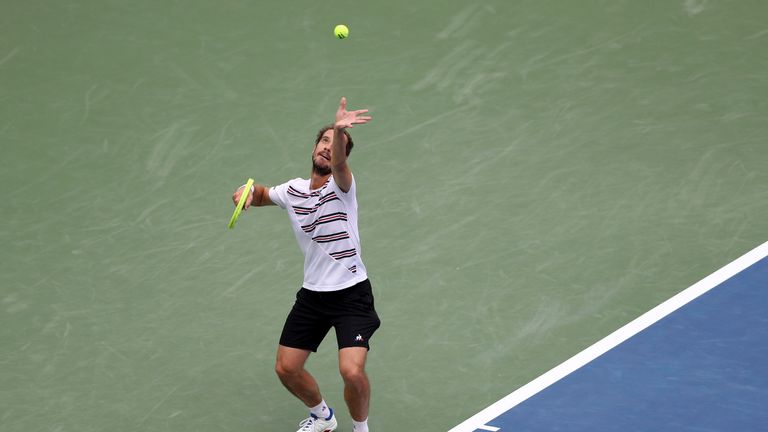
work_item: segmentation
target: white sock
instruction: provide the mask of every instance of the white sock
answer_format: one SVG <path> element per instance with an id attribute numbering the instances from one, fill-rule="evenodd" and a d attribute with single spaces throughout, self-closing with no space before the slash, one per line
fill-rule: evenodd
<path id="1" fill-rule="evenodd" d="M 330 410 L 324 400 L 322 400 L 321 403 L 316 406 L 311 408 L 310 412 L 317 417 L 323 419 L 327 419 L 331 414 Z"/>
<path id="2" fill-rule="evenodd" d="M 362 422 L 358 422 L 353 419 L 353 431 L 356 432 L 369 432 L 368 425 L 368 419 L 366 419 Z"/>

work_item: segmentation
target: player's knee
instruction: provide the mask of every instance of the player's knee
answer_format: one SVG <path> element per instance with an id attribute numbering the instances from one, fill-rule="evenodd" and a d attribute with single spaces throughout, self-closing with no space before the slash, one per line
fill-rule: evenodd
<path id="1" fill-rule="evenodd" d="M 364 382 L 368 379 L 363 368 L 357 365 L 344 365 L 340 367 L 340 373 L 344 381 L 348 383 L 359 383 Z"/>
<path id="2" fill-rule="evenodd" d="M 288 378 L 300 374 L 302 367 L 299 365 L 295 365 L 285 362 L 277 361 L 275 365 L 275 371 L 277 375 L 281 378 Z"/>

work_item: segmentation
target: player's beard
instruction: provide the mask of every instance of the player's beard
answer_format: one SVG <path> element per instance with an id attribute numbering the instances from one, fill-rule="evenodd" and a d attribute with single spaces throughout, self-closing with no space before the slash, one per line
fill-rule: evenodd
<path id="1" fill-rule="evenodd" d="M 332 173 L 330 166 L 320 166 L 316 161 L 316 157 L 323 157 L 318 155 L 318 156 L 312 158 L 313 170 L 317 175 L 324 176 Z"/>

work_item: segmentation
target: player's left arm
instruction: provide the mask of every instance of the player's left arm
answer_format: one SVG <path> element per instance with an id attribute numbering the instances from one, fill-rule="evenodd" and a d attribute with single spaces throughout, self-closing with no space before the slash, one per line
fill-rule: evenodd
<path id="1" fill-rule="evenodd" d="M 351 170 L 347 162 L 346 145 L 347 147 L 347 138 L 344 132 L 345 128 L 352 128 L 354 124 L 362 124 L 367 123 L 373 117 L 365 115 L 368 111 L 367 109 L 347 111 L 346 106 L 346 98 L 342 97 L 336 114 L 334 126 L 334 136 L 331 148 L 331 168 L 334 179 L 336 183 L 342 191 L 347 192 L 351 189 L 353 179 Z"/>

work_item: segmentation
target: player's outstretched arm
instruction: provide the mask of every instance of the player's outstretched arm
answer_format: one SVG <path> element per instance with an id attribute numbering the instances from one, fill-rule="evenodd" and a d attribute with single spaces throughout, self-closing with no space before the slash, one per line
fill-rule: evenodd
<path id="1" fill-rule="evenodd" d="M 334 130 L 334 137 L 331 149 L 331 165 L 332 173 L 337 184 L 344 192 L 349 191 L 352 184 L 352 174 L 347 163 L 347 157 L 346 150 L 347 140 L 346 135 L 342 132 L 347 128 L 351 128 L 356 124 L 365 124 L 373 118 L 367 115 L 368 111 L 367 109 L 348 111 L 346 106 L 347 102 L 345 97 L 342 97 L 335 117 Z"/>
<path id="2" fill-rule="evenodd" d="M 253 184 L 253 191 L 247 191 L 248 195 L 244 204 L 244 210 L 248 209 L 251 206 L 260 206 L 275 205 L 269 197 L 269 192 L 268 187 L 260 184 Z M 236 206 L 246 186 L 244 185 L 238 188 L 233 194 L 232 199 Z"/>

